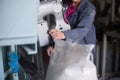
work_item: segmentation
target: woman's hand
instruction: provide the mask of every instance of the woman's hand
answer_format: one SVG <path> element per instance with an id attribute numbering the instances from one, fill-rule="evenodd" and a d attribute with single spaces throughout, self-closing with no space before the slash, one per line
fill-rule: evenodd
<path id="1" fill-rule="evenodd" d="M 47 54 L 50 56 L 53 49 L 53 47 L 52 46 L 48 46 L 47 50 Z"/>
<path id="2" fill-rule="evenodd" d="M 65 37 L 64 33 L 56 29 L 51 29 L 50 28 L 49 33 L 53 39 L 65 39 Z"/>

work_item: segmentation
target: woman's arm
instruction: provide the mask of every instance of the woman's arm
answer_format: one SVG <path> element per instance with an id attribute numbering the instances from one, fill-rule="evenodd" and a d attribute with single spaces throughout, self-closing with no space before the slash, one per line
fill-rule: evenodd
<path id="1" fill-rule="evenodd" d="M 91 28 L 92 27 L 95 16 L 95 12 L 96 13 L 94 9 L 90 14 L 87 14 L 81 19 L 76 28 L 68 31 L 64 31 L 64 34 L 66 38 L 66 40 L 69 39 L 67 40 L 71 39 L 69 40 L 75 40 L 79 39 L 80 40 L 84 38 L 87 34 Z"/>

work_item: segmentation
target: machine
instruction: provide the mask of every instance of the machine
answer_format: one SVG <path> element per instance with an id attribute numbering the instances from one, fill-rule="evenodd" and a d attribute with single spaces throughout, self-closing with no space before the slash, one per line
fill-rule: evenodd
<path id="1" fill-rule="evenodd" d="M 49 22 L 45 20 L 44 21 L 44 17 L 50 14 L 53 14 L 55 17 L 55 22 L 56 20 L 55 24 L 54 29 L 55 27 L 56 28 L 61 31 L 69 30 L 70 29 L 70 25 L 68 24 L 64 21 L 63 10 L 62 2 L 59 0 L 55 0 L 51 1 L 46 1 L 40 2 L 40 4 L 38 12 L 38 34 L 39 38 L 40 46 L 44 46 L 48 44 L 49 42 L 49 35 L 47 33 L 48 29 L 54 28 L 52 27 L 53 26 L 48 25 Z M 50 20 L 52 20 L 51 18 Z"/>
<path id="2" fill-rule="evenodd" d="M 5 57 L 9 51 L 5 48 L 8 47 L 14 52 L 18 51 L 17 50 L 17 46 L 19 45 L 25 48 L 28 53 L 32 54 L 36 54 L 37 52 L 37 7 L 39 3 L 39 1 L 37 0 L 11 0 L 9 1 L 5 0 L 1 0 L 0 3 L 0 34 L 0 66 L 0 80 L 5 80 L 8 75 L 8 74 L 12 73 L 13 77 L 12 76 L 12 80 L 19 80 L 19 77 L 17 71 L 15 74 L 8 65 L 9 62 L 7 62 L 8 57 Z M 24 45 L 33 45 L 34 49 L 33 50 L 29 48 L 26 46 Z M 4 67 L 8 67 L 10 69 L 8 69 Z M 10 78 L 9 80 L 11 80 Z"/>
<path id="3" fill-rule="evenodd" d="M 1 71 L 0 75 L 0 79 L 3 80 L 7 77 L 9 73 L 12 73 L 11 67 L 9 70 L 5 70 L 4 68 L 4 64 L 3 57 L 6 53 L 6 50 L 4 53 L 4 49 L 7 47 L 9 47 L 12 51 L 16 52 L 17 48 L 17 45 L 19 45 L 23 47 L 29 54 L 36 54 L 37 52 L 37 47 L 38 37 L 39 39 L 40 47 L 45 46 L 49 43 L 49 36 L 47 33 L 47 31 L 51 28 L 52 28 L 49 24 L 48 26 L 48 22 L 44 20 L 44 17 L 50 14 L 53 14 L 55 17 L 55 24 L 54 28 L 56 28 L 61 31 L 69 30 L 70 28 L 69 24 L 67 24 L 64 22 L 63 13 L 63 9 L 62 4 L 60 0 L 50 1 L 44 1 L 39 3 L 39 0 L 13 0 L 9 1 L 5 0 L 1 0 L 3 1 L 0 1 L 0 12 L 1 10 L 0 17 L 0 54 L 0 71 Z M 11 74 L 13 75 L 13 79 L 11 80 L 19 80 L 19 78 L 18 73 L 14 73 L 16 74 Z M 33 45 L 32 47 L 33 49 L 30 48 L 31 45 Z M 39 5 L 39 9 L 38 9 L 38 5 Z M 37 12 L 37 8 L 38 10 L 38 14 Z M 9 52 L 8 50 L 7 52 Z"/>

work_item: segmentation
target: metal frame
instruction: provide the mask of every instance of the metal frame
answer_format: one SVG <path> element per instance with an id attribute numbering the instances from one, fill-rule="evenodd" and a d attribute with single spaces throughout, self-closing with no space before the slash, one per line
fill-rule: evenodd
<path id="1" fill-rule="evenodd" d="M 1 64 L 0 69 L 0 79 L 3 80 L 4 80 L 4 69 L 3 62 L 3 58 L 2 47 L 0 47 L 0 66 Z"/>
<path id="2" fill-rule="evenodd" d="M 111 37 L 118 39 L 120 39 L 120 34 L 112 32 L 106 32 L 105 34 L 104 32 L 103 39 L 103 53 L 102 66 L 102 72 L 100 80 L 105 80 L 106 78 L 105 73 L 106 75 L 106 62 L 107 48 L 107 38 L 108 36 Z M 118 62 L 119 58 L 119 50 L 117 47 L 116 51 L 116 57 L 117 57 L 115 61 L 116 61 L 115 66 L 115 71 L 119 70 L 118 69 L 118 64 L 119 60 Z M 118 47 L 119 45 L 116 46 Z"/>

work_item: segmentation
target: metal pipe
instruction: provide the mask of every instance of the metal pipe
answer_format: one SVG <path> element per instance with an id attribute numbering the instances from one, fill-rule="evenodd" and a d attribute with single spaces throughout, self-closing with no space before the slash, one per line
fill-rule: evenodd
<path id="1" fill-rule="evenodd" d="M 115 61 L 115 67 L 114 68 L 115 72 L 118 72 L 119 64 L 119 51 L 120 53 L 119 48 L 119 42 L 117 40 L 116 44 L 116 48 Z"/>
<path id="2" fill-rule="evenodd" d="M 112 14 L 111 22 L 114 23 L 115 21 L 115 0 L 112 0 L 112 9 L 111 12 L 112 10 L 111 14 L 112 12 L 111 16 Z"/>
<path id="3" fill-rule="evenodd" d="M 3 58 L 2 47 L 0 45 L 0 66 L 1 64 L 0 69 L 0 79 L 3 80 L 4 80 L 4 67 L 2 66 L 4 66 L 3 62 Z"/>
<path id="4" fill-rule="evenodd" d="M 105 80 L 106 67 L 106 60 L 107 48 L 107 36 L 104 32 L 103 39 L 103 53 L 102 66 L 102 80 Z"/>
<path id="5" fill-rule="evenodd" d="M 97 48 L 96 55 L 96 64 L 98 74 L 99 72 L 99 68 L 100 64 L 99 66 L 100 62 L 99 64 L 100 51 L 100 45 L 99 44 L 95 47 Z"/>

